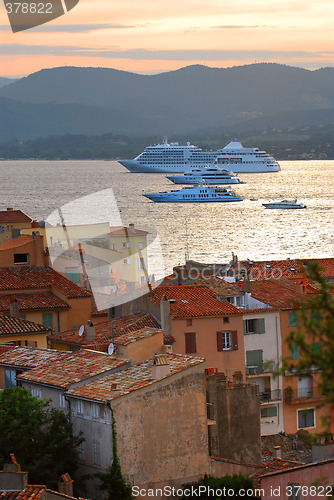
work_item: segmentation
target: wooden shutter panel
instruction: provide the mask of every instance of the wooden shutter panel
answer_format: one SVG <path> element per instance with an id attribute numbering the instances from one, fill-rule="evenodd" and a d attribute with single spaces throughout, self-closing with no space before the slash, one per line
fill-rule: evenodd
<path id="1" fill-rule="evenodd" d="M 235 331 L 231 331 L 232 350 L 238 350 L 238 337 L 236 329 Z"/>
<path id="2" fill-rule="evenodd" d="M 246 320 L 243 320 L 243 332 L 245 336 L 246 334 Z"/>
<path id="3" fill-rule="evenodd" d="M 219 351 L 223 351 L 223 346 L 222 335 L 222 331 L 217 331 L 217 350 Z"/>
<path id="4" fill-rule="evenodd" d="M 196 334 L 194 333 L 186 333 L 185 336 L 185 349 L 186 353 L 192 354 L 197 352 L 196 341 Z"/>
<path id="5" fill-rule="evenodd" d="M 263 318 L 259 318 L 258 321 L 258 333 L 260 334 L 264 334 L 265 332 L 265 319 Z"/>

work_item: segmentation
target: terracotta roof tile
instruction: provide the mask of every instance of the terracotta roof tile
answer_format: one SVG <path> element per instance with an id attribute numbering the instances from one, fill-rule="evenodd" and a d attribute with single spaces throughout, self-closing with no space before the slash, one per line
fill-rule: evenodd
<path id="1" fill-rule="evenodd" d="M 10 304 L 13 300 L 17 301 L 19 309 L 21 312 L 25 311 L 47 309 L 60 309 L 69 308 L 68 304 L 59 298 L 51 292 L 36 292 L 32 293 L 12 294 L 4 295 L 0 295 L 0 311 L 4 312 L 8 312 L 10 309 Z"/>
<path id="2" fill-rule="evenodd" d="M 28 334 L 43 333 L 51 332 L 52 329 L 43 325 L 35 323 L 31 321 L 24 320 L 20 318 L 5 315 L 0 313 L 0 335 L 21 334 Z"/>
<path id="3" fill-rule="evenodd" d="M 152 367 L 154 358 L 150 359 L 114 374 L 111 374 L 75 388 L 69 389 L 67 393 L 70 395 L 86 399 L 101 401 L 108 401 L 155 383 L 158 380 L 152 379 Z M 167 361 L 170 366 L 170 373 L 166 377 L 173 375 L 186 369 L 204 362 L 204 359 L 185 355 L 170 354 L 165 355 Z"/>
<path id="4" fill-rule="evenodd" d="M 82 349 L 76 352 L 66 352 L 67 356 L 62 357 L 47 365 L 37 366 L 17 377 L 21 380 L 38 383 L 51 386 L 65 388 L 70 385 L 99 374 L 101 374 L 122 366 L 126 366 L 129 362 L 125 360 L 119 360 L 108 355 L 109 354 L 94 351 L 90 351 Z"/>
<path id="5" fill-rule="evenodd" d="M 29 369 L 39 366 L 47 365 L 57 360 L 66 359 L 69 353 L 65 351 L 60 351 L 48 349 L 39 349 L 27 347 L 11 346 L 0 346 L 0 365 L 8 366 L 12 366 Z"/>
<path id="6" fill-rule="evenodd" d="M 20 210 L 7 210 L 5 211 L 0 211 L 0 222 L 30 222 L 33 220 L 25 214 Z"/>
<path id="7" fill-rule="evenodd" d="M 287 280 L 271 279 L 270 280 L 252 281 L 250 283 L 252 297 L 268 305 L 272 308 L 282 310 L 296 309 L 298 306 L 302 297 L 305 298 L 305 295 L 297 291 L 295 284 Z M 243 283 L 238 283 L 241 288 Z M 248 312 L 250 310 L 243 310 Z"/>
<path id="8" fill-rule="evenodd" d="M 133 332 L 130 332 L 120 336 L 115 339 L 115 344 L 118 345 L 128 345 L 142 339 L 151 337 L 159 333 L 162 333 L 162 330 L 157 328 L 150 328 L 146 327 Z"/>
<path id="9" fill-rule="evenodd" d="M 8 239 L 2 243 L 0 245 L 0 252 L 3 251 L 11 249 L 18 248 L 27 244 L 33 241 L 33 237 L 30 235 L 21 235 L 16 238 L 12 239 Z"/>
<path id="10" fill-rule="evenodd" d="M 292 469 L 304 465 L 302 462 L 298 462 L 279 458 L 275 458 L 267 463 L 258 471 L 250 476 L 253 479 L 256 486 L 260 485 L 261 478 L 267 474 L 273 472 L 278 472 L 283 471 L 288 469 Z"/>
<path id="11" fill-rule="evenodd" d="M 184 285 L 178 286 L 158 286 L 153 290 L 152 295 L 149 299 L 158 307 L 163 297 L 170 300 L 176 300 L 170 303 L 171 315 L 174 318 L 198 317 L 207 316 L 225 316 L 229 315 L 242 314 L 242 311 L 228 302 L 222 302 L 217 299 L 217 294 L 205 285 Z"/>
<path id="12" fill-rule="evenodd" d="M 3 500 L 38 500 L 43 494 L 46 490 L 45 486 L 29 485 L 23 490 L 9 491 L 0 491 L 0 499 Z"/>
<path id="13" fill-rule="evenodd" d="M 143 236 L 148 234 L 148 232 L 143 230 L 139 230 L 139 229 L 120 226 L 114 226 L 110 228 L 110 234 L 113 236 L 126 236 L 143 235 Z"/>
<path id="14" fill-rule="evenodd" d="M 91 348 L 96 348 L 101 346 L 101 344 L 106 344 L 111 342 L 111 340 L 127 333 L 134 332 L 146 327 L 156 328 L 160 328 L 158 322 L 154 319 L 152 315 L 144 313 L 137 313 L 135 314 L 110 320 L 96 324 L 95 327 L 96 336 L 95 341 L 89 340 L 85 340 L 84 336 L 79 336 L 79 328 L 75 328 L 71 330 L 53 334 L 48 336 L 49 339 L 53 341 L 85 346 L 89 346 Z"/>
<path id="15" fill-rule="evenodd" d="M 75 284 L 51 268 L 46 266 L 42 267 L 32 266 L 26 266 L 22 267 L 0 267 L 0 292 L 27 289 L 40 289 L 54 287 L 68 298 L 72 298 L 87 297 L 91 295 L 90 293 L 85 291 Z"/>
<path id="16" fill-rule="evenodd" d="M 229 274 L 234 275 L 246 270 L 250 273 L 250 279 L 257 280 L 275 278 L 294 278 L 297 274 L 305 275 L 304 270 L 304 264 L 308 263 L 316 263 L 320 266 L 321 274 L 325 277 L 334 277 L 334 257 L 328 258 L 302 259 L 271 260 L 265 261 L 240 261 L 230 269 Z"/>

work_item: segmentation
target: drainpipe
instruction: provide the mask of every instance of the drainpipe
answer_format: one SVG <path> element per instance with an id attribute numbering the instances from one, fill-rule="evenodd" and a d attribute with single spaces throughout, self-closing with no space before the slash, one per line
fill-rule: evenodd
<path id="1" fill-rule="evenodd" d="M 58 332 L 60 332 L 60 309 L 58 308 L 57 314 L 58 328 Z"/>

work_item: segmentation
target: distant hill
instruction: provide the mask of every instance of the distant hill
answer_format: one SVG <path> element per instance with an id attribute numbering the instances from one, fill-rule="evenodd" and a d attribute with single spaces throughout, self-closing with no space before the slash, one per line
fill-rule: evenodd
<path id="1" fill-rule="evenodd" d="M 18 137 L 23 139 L 62 133 L 85 134 L 110 133 L 172 135 L 219 129 L 226 131 L 230 129 L 241 130 L 272 126 L 295 126 L 306 120 L 305 126 L 333 122 L 334 96 L 334 68 L 325 68 L 313 71 L 271 63 L 262 63 L 224 69 L 218 69 L 197 65 L 155 75 L 141 75 L 112 69 L 63 67 L 42 70 L 1 88 L 0 123 L 6 121 L 6 126 L 0 131 L 3 138 Z"/>
<path id="2" fill-rule="evenodd" d="M 13 83 L 18 80 L 16 79 L 4 77 L 0 77 L 0 88 L 2 88 L 2 87 L 11 83 Z"/>

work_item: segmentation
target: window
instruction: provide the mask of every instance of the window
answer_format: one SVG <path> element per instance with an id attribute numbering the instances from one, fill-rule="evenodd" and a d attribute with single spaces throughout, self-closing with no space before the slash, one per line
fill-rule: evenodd
<path id="1" fill-rule="evenodd" d="M 68 279 L 74 283 L 80 283 L 80 271 L 78 270 L 74 270 L 70 271 L 65 271 L 66 277 Z"/>
<path id="2" fill-rule="evenodd" d="M 315 341 L 313 342 L 312 343 L 312 349 L 316 354 L 320 354 L 320 343 L 319 341 Z"/>
<path id="3" fill-rule="evenodd" d="M 65 396 L 62 392 L 59 396 L 59 404 L 60 408 L 64 408 L 66 407 L 66 403 Z"/>
<path id="4" fill-rule="evenodd" d="M 143 243 L 141 242 L 139 242 L 138 247 L 139 245 L 139 249 L 143 249 Z"/>
<path id="5" fill-rule="evenodd" d="M 315 412 L 314 408 L 310 409 L 305 409 L 299 410 L 297 411 L 298 417 L 298 427 L 299 429 L 304 428 L 315 427 Z"/>
<path id="6" fill-rule="evenodd" d="M 290 347 L 290 360 L 298 360 L 299 358 L 299 346 L 296 344 L 291 344 Z"/>
<path id="7" fill-rule="evenodd" d="M 126 264 L 130 264 L 131 263 L 131 259 L 129 258 L 125 258 L 124 260 L 123 258 L 123 263 Z"/>
<path id="8" fill-rule="evenodd" d="M 265 332 L 265 319 L 263 318 L 259 318 L 257 319 L 247 319 L 243 321 L 243 327 L 244 333 L 245 335 L 254 334 L 264 334 Z"/>
<path id="9" fill-rule="evenodd" d="M 4 234 L 5 232 L 5 227 L 3 224 L 1 227 L 1 233 Z"/>
<path id="10" fill-rule="evenodd" d="M 42 323 L 43 325 L 48 327 L 53 328 L 53 322 L 52 313 L 42 313 Z"/>
<path id="11" fill-rule="evenodd" d="M 97 465 L 101 465 L 101 457 L 100 446 L 100 442 L 97 440 L 93 440 L 93 463 Z"/>
<path id="12" fill-rule="evenodd" d="M 223 317 L 223 323 L 226 323 L 224 324 L 229 323 L 229 317 Z"/>
<path id="13" fill-rule="evenodd" d="M 82 442 L 79 446 L 79 453 L 80 453 L 79 457 L 81 461 L 84 461 L 85 460 L 85 456 L 86 446 L 85 447 L 86 443 L 84 442 Z"/>
<path id="14" fill-rule="evenodd" d="M 99 405 L 94 403 L 92 403 L 92 417 L 96 419 L 99 418 Z"/>
<path id="15" fill-rule="evenodd" d="M 14 369 L 5 368 L 5 387 L 6 389 L 16 387 L 16 370 Z"/>
<path id="16" fill-rule="evenodd" d="M 264 418 L 277 417 L 277 406 L 273 406 L 271 407 L 261 408 L 261 418 Z"/>
<path id="17" fill-rule="evenodd" d="M 289 312 L 288 315 L 288 326 L 291 327 L 297 326 L 297 312 Z"/>
<path id="18" fill-rule="evenodd" d="M 82 400 L 77 400 L 77 404 L 76 408 L 77 410 L 77 414 L 78 414 L 82 415 L 84 412 L 84 404 Z"/>
<path id="19" fill-rule="evenodd" d="M 32 390 L 31 388 L 31 392 L 32 396 L 38 399 L 41 399 L 42 397 L 42 393 L 41 389 L 37 388 L 33 388 Z"/>
<path id="20" fill-rule="evenodd" d="M 192 319 L 186 319 L 186 326 L 192 326 Z"/>
<path id="21" fill-rule="evenodd" d="M 263 370 L 263 351 L 261 350 L 248 350 L 250 351 L 246 351 L 246 362 L 248 374 L 254 374 L 261 373 Z"/>
<path id="22" fill-rule="evenodd" d="M 21 254 L 14 254 L 14 264 L 25 264 L 29 263 L 29 254 L 27 253 L 23 253 Z"/>
<path id="23" fill-rule="evenodd" d="M 128 242 L 123 242 L 123 246 L 122 244 L 123 248 L 130 248 L 130 243 Z"/>
<path id="24" fill-rule="evenodd" d="M 185 333 L 185 352 L 188 354 L 196 353 L 197 352 L 196 341 L 196 333 Z"/>
<path id="25" fill-rule="evenodd" d="M 218 331 L 217 334 L 217 350 L 220 351 L 233 350 L 237 350 L 238 348 L 238 344 L 237 331 Z"/>
<path id="26" fill-rule="evenodd" d="M 19 317 L 21 319 L 26 320 L 26 314 L 21 314 L 20 312 Z"/>
<path id="27" fill-rule="evenodd" d="M 144 258 L 140 257 L 138 260 L 138 270 L 145 270 L 146 268 L 146 263 Z"/>

